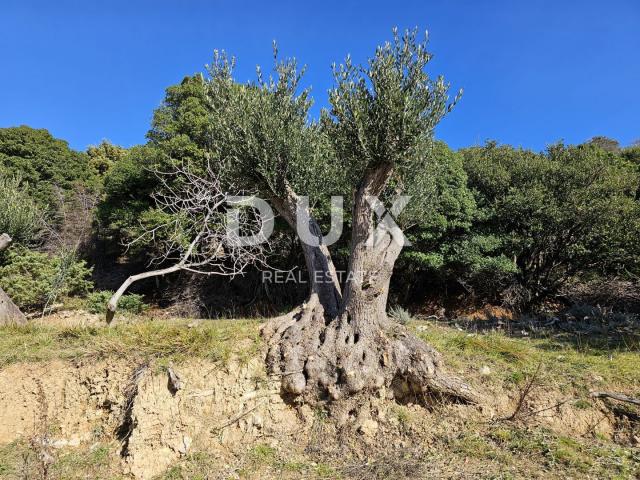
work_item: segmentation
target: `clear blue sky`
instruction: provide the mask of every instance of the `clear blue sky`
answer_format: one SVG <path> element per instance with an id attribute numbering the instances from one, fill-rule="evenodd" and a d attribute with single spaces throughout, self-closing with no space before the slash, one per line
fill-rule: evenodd
<path id="1" fill-rule="evenodd" d="M 428 28 L 434 57 L 430 72 L 445 75 L 455 89 L 464 87 L 465 95 L 452 114 L 438 127 L 437 136 L 455 147 L 480 143 L 487 139 L 538 149 L 560 139 L 576 144 L 598 134 L 616 138 L 624 145 L 640 138 L 640 0 L 554 0 L 523 0 L 356 1 L 279 2 L 275 1 L 127 0 L 94 1 L 42 0 L 3 0 L 0 5 L 0 127 L 26 124 L 49 129 L 55 136 L 68 140 L 73 148 L 82 149 L 103 139 L 127 146 L 143 142 L 153 110 L 161 102 L 165 87 L 180 81 L 185 75 L 201 71 L 215 48 L 225 49 L 238 57 L 237 78 L 243 80 L 254 78 L 255 64 L 270 65 L 272 39 L 278 40 L 282 54 L 295 56 L 309 67 L 306 82 L 312 86 L 318 107 L 324 105 L 331 81 L 330 65 L 350 52 L 355 60 L 364 60 L 378 44 L 389 38 L 392 26 Z"/>

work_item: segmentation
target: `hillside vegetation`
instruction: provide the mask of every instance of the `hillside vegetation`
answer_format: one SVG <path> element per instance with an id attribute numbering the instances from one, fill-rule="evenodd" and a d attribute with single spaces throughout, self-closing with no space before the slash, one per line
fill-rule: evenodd
<path id="1" fill-rule="evenodd" d="M 471 305 L 498 304 L 517 310 L 535 310 L 549 303 L 561 308 L 577 303 L 603 304 L 624 311 L 637 311 L 640 303 L 637 281 L 640 270 L 640 242 L 634 232 L 640 230 L 640 150 L 636 147 L 622 148 L 599 139 L 575 147 L 558 144 L 541 153 L 491 143 L 454 152 L 439 141 L 430 150 L 435 183 L 423 184 L 414 194 L 426 200 L 407 210 L 404 229 L 413 246 L 404 250 L 396 264 L 391 300 L 406 307 L 419 308 L 421 303 L 458 308 Z M 0 201 L 10 208 L 0 212 L 0 229 L 14 238 L 14 246 L 0 257 L 0 286 L 26 311 L 36 311 L 67 295 L 84 296 L 92 289 L 113 291 L 129 273 L 139 273 L 167 239 L 159 231 L 128 246 L 124 245 L 167 220 L 167 214 L 156 206 L 151 194 L 161 187 L 149 169 L 181 156 L 181 162 L 196 162 L 204 155 L 198 129 L 206 115 L 198 104 L 200 87 L 197 79 L 186 79 L 181 84 L 168 89 L 165 104 L 156 114 L 149 144 L 125 150 L 105 142 L 85 153 L 74 152 L 44 131 L 23 127 L 0 130 Z M 271 313 L 292 306 L 306 294 L 305 284 L 264 285 L 257 270 L 249 270 L 241 280 L 233 282 L 233 293 L 214 295 L 212 291 L 229 289 L 228 282 L 193 278 L 186 274 L 163 278 L 159 285 L 148 280 L 133 288 L 155 302 L 178 302 L 178 310 L 198 316 L 224 316 L 233 311 Z M 278 223 L 268 263 L 282 269 L 300 268 L 304 279 L 304 264 L 297 241 Z M 345 268 L 346 237 L 332 248 L 337 269 Z M 322 190 L 318 190 L 318 217 L 324 229 L 328 223 Z M 243 307 L 252 298 L 253 310 Z"/>

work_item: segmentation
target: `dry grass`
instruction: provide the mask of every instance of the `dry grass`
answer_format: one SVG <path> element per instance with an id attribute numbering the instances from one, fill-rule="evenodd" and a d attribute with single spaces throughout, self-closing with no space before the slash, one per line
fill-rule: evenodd
<path id="1" fill-rule="evenodd" d="M 76 326 L 62 327 L 43 324 L 32 324 L 25 326 L 0 327 L 0 368 L 12 363 L 46 361 L 54 359 L 72 360 L 83 358 L 105 358 L 111 356 L 135 356 L 144 359 L 165 359 L 179 361 L 186 358 L 202 358 L 225 363 L 232 354 L 241 358 L 250 358 L 256 354 L 259 347 L 258 322 L 246 320 L 222 320 L 201 322 L 197 326 L 189 327 L 186 320 L 149 320 L 130 323 L 123 323 L 112 327 L 92 326 Z"/>
<path id="2" fill-rule="evenodd" d="M 483 365 L 490 366 L 493 380 L 519 383 L 541 363 L 543 367 L 543 374 L 559 383 L 581 385 L 589 378 L 599 378 L 604 385 L 629 389 L 640 389 L 640 350 L 634 347 L 627 349 L 620 348 L 603 350 L 599 348 L 581 347 L 552 338 L 512 337 L 502 332 L 472 333 L 445 326 L 416 321 L 413 326 L 419 336 L 443 353 L 449 365 L 454 369 L 472 371 Z"/>

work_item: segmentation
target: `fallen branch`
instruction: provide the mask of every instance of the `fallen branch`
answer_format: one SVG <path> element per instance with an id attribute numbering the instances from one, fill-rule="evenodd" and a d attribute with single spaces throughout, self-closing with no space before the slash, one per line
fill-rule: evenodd
<path id="1" fill-rule="evenodd" d="M 590 393 L 590 397 L 601 398 L 609 398 L 623 402 L 627 402 L 636 405 L 640 406 L 640 399 L 633 398 L 623 394 L 612 392 L 599 392 L 595 391 Z"/>
<path id="2" fill-rule="evenodd" d="M 567 403 L 571 401 L 577 400 L 580 398 L 578 397 L 571 397 L 556 403 L 548 407 L 543 408 L 532 412 L 528 412 L 522 416 L 525 418 L 537 415 L 537 414 L 554 409 L 556 409 Z"/>
<path id="3" fill-rule="evenodd" d="M 254 406 L 240 413 L 224 424 L 217 427 L 212 428 L 212 432 L 216 432 L 234 424 L 247 415 L 265 403 L 263 402 L 259 402 Z"/>
<path id="4" fill-rule="evenodd" d="M 49 314 L 56 312 L 56 311 L 61 309 L 65 306 L 64 305 L 63 303 L 56 303 L 58 304 L 54 304 L 47 308 Z M 26 314 L 26 318 L 28 319 L 32 319 L 37 317 L 41 317 L 43 315 L 42 312 L 32 312 L 34 313 Z"/>

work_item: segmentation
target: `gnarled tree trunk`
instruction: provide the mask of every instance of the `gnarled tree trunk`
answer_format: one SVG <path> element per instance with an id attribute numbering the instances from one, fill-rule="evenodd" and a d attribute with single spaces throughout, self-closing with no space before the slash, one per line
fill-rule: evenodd
<path id="1" fill-rule="evenodd" d="M 25 316 L 4 291 L 0 287 L 0 325 L 15 324 L 24 324 L 28 321 Z M 10 236 L 4 233 L 0 235 L 0 251 L 4 250 L 11 244 L 12 240 Z"/>
<path id="2" fill-rule="evenodd" d="M 322 245 L 317 247 L 303 246 L 311 284 L 310 296 L 301 308 L 267 323 L 262 332 L 268 343 L 267 363 L 272 371 L 282 376 L 282 387 L 285 392 L 308 402 L 343 399 L 364 391 L 373 392 L 384 388 L 399 400 L 410 396 L 420 401 L 430 396 L 448 397 L 466 402 L 476 402 L 477 396 L 464 382 L 443 372 L 439 353 L 411 334 L 402 326 L 387 317 L 386 310 L 390 278 L 402 245 L 387 231 L 374 243 L 368 242 L 376 228 L 373 210 L 366 198 L 381 193 L 392 171 L 391 166 L 383 164 L 371 169 L 365 175 L 354 198 L 351 250 L 344 294 L 340 295 L 340 286 L 327 247 Z M 295 229 L 295 194 L 290 191 L 285 200 L 274 202 L 275 207 Z M 318 224 L 311 219 L 311 231 L 322 237 Z"/>

